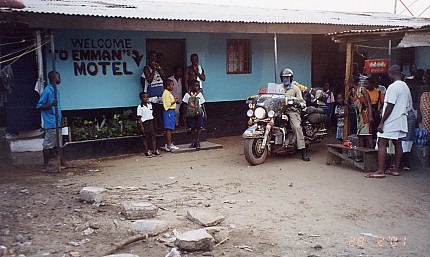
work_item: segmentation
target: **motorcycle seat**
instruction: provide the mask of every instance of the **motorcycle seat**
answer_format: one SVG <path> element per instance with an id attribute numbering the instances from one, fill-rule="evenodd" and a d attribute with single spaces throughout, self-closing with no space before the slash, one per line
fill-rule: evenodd
<path id="1" fill-rule="evenodd" d="M 310 106 L 306 108 L 306 113 L 308 114 L 317 113 L 321 114 L 325 114 L 325 110 L 323 108 L 319 108 L 312 106 Z"/>

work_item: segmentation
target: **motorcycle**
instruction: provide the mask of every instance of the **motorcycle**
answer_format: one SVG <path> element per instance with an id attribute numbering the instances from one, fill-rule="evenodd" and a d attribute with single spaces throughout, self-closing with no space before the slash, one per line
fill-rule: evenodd
<path id="1" fill-rule="evenodd" d="M 293 110 L 301 112 L 303 133 L 305 138 L 305 142 L 307 146 L 314 143 L 319 143 L 327 133 L 325 127 L 325 110 L 312 106 L 302 109 L 300 104 L 295 97 L 286 97 L 283 91 L 264 88 L 259 90 L 258 95 L 251 96 L 246 99 L 249 108 L 247 112 L 248 119 L 248 127 L 242 135 L 244 142 L 244 154 L 247 161 L 252 165 L 258 165 L 264 162 L 268 155 L 273 154 L 282 154 L 296 152 L 296 137 L 290 125 L 288 111 Z"/>

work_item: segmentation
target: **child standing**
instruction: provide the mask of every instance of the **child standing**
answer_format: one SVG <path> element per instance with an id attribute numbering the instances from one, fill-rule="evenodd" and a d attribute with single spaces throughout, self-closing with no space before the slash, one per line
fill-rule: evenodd
<path id="1" fill-rule="evenodd" d="M 148 94 L 142 91 L 139 95 L 141 103 L 137 108 L 137 113 L 138 121 L 140 126 L 140 130 L 143 135 L 144 154 L 149 157 L 151 157 L 154 155 L 161 155 L 157 149 L 156 143 L 155 126 L 153 114 L 153 109 L 152 104 L 148 102 Z M 148 141 L 151 140 L 152 152 L 148 150 Z"/>
<path id="2" fill-rule="evenodd" d="M 173 145 L 171 137 L 172 137 L 172 131 L 175 130 L 176 118 L 176 111 L 175 113 L 176 105 L 179 100 L 178 98 L 173 96 L 172 92 L 174 88 L 174 84 L 173 81 L 168 79 L 166 84 L 165 89 L 162 95 L 163 105 L 164 109 L 163 114 L 164 127 L 166 130 L 166 143 L 167 143 L 165 147 L 167 151 L 172 151 L 177 150 L 180 148 L 174 145 Z"/>
<path id="3" fill-rule="evenodd" d="M 344 118 L 347 114 L 347 107 L 344 102 L 344 98 L 342 94 L 338 94 L 336 98 L 337 102 L 337 105 L 335 109 L 335 114 L 337 119 L 337 123 L 336 138 L 341 141 L 343 141 L 344 135 Z"/>
<path id="4" fill-rule="evenodd" d="M 189 148 L 193 148 L 200 149 L 201 147 L 199 140 L 200 131 L 203 126 L 203 119 L 207 119 L 207 113 L 204 106 L 205 100 L 202 93 L 200 91 L 200 86 L 199 81 L 195 80 L 191 80 L 191 90 L 184 95 L 183 102 L 187 104 L 186 115 L 187 121 L 187 125 L 191 130 L 192 142 Z"/>
<path id="5" fill-rule="evenodd" d="M 181 99 L 183 95 L 182 75 L 183 73 L 182 67 L 178 65 L 175 65 L 174 68 L 175 74 L 168 78 L 168 79 L 172 80 L 174 84 L 174 88 L 172 92 L 172 93 L 174 97 L 178 97 L 179 101 L 176 107 L 176 127 L 180 126 L 179 125 L 179 121 L 181 114 L 180 116 Z"/>

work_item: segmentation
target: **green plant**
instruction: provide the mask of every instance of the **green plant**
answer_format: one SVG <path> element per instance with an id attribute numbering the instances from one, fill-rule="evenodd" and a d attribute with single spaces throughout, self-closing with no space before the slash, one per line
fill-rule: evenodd
<path id="1" fill-rule="evenodd" d="M 114 114 L 110 119 L 104 116 L 99 121 L 97 118 L 86 120 L 79 117 L 75 119 L 72 125 L 72 136 L 74 141 L 82 141 L 95 139 L 108 138 L 113 138 L 117 137 L 126 136 L 137 135 L 138 130 L 137 121 L 134 119 L 132 110 L 128 109 L 121 114 Z"/>

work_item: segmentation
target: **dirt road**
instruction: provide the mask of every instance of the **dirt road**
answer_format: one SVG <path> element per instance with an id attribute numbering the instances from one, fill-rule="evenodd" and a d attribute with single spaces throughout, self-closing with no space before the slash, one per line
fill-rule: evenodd
<path id="1" fill-rule="evenodd" d="M 209 253 L 188 253 L 181 256 L 400 256 L 430 256 L 430 170 L 413 170 L 396 177 L 389 176 L 383 179 L 366 179 L 363 173 L 351 167 L 325 164 L 325 144 L 311 146 L 311 162 L 302 162 L 297 154 L 282 156 L 271 156 L 262 166 L 250 167 L 244 158 L 240 136 L 210 140 L 223 145 L 223 149 L 179 154 L 164 153 L 162 157 L 146 158 L 142 155 L 130 155 L 112 158 L 76 162 L 78 168 L 54 175 L 39 173 L 40 167 L 18 167 L 5 169 L 1 174 L 0 244 L 10 249 L 17 249 L 27 256 L 101 256 L 116 243 L 130 236 L 129 231 L 130 221 L 124 219 L 120 212 L 119 203 L 130 199 L 148 201 L 160 207 L 157 218 L 168 221 L 173 229 L 183 232 L 199 227 L 186 219 L 186 210 L 191 209 L 203 209 L 219 213 L 227 217 L 222 224 L 230 229 L 230 239 Z M 134 253 L 140 256 L 164 256 L 172 247 L 167 246 L 156 236 L 131 244 L 117 253 Z M 85 186 L 101 186 L 108 189 L 108 199 L 105 205 L 99 206 L 86 204 L 79 201 L 79 191 Z M 95 228 L 91 235 L 85 232 L 88 227 Z"/>

